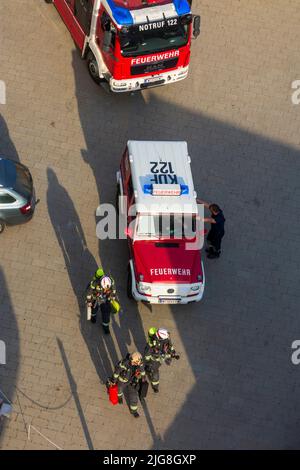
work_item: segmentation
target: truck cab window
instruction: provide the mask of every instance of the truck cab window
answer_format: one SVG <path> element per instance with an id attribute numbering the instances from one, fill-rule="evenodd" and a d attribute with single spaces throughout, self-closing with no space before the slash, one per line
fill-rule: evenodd
<path id="1" fill-rule="evenodd" d="M 82 29 L 86 35 L 89 35 L 93 10 L 93 4 L 92 0 L 75 0 L 74 7 L 74 13 Z"/>
<path id="2" fill-rule="evenodd" d="M 108 14 L 104 11 L 101 17 L 101 27 L 104 32 L 109 31 L 111 31 L 112 34 L 110 46 L 114 49 L 115 45 L 116 34 L 116 30 L 115 27 L 111 21 L 111 20 Z"/>

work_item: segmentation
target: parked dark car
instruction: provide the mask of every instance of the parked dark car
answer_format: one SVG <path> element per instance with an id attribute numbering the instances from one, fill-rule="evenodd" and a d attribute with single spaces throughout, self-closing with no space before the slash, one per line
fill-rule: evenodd
<path id="1" fill-rule="evenodd" d="M 28 168 L 24 165 L 3 157 L 0 157 L 0 233 L 2 233 L 6 225 L 13 225 L 25 222 L 32 218 L 35 208 L 36 203 L 35 194 L 32 177 Z"/>

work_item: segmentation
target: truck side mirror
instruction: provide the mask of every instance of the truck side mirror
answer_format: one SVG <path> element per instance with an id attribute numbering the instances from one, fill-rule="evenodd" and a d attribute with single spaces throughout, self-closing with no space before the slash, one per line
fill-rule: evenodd
<path id="1" fill-rule="evenodd" d="M 112 32 L 110 31 L 105 31 L 104 35 L 103 44 L 102 48 L 104 52 L 109 52 L 112 38 Z"/>
<path id="2" fill-rule="evenodd" d="M 132 238 L 133 234 L 133 232 L 132 228 L 128 227 L 126 229 L 125 227 L 124 233 L 127 237 Z"/>
<path id="3" fill-rule="evenodd" d="M 195 39 L 199 36 L 200 32 L 201 19 L 200 15 L 196 15 L 194 18 L 193 25 L 193 35 Z"/>

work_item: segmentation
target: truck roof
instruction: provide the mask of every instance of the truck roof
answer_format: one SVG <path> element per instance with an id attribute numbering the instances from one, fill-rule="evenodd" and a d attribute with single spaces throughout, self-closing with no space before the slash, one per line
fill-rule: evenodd
<path id="1" fill-rule="evenodd" d="M 197 214 L 198 212 L 190 163 L 191 163 L 186 142 L 182 141 L 134 141 L 130 140 L 127 144 L 128 148 L 130 165 L 137 212 L 148 213 L 173 213 L 171 212 Z"/>
<path id="2" fill-rule="evenodd" d="M 111 11 L 111 15 L 119 26 L 136 24 L 160 20 L 190 13 L 190 6 L 187 0 L 172 0 L 174 1 L 166 0 L 103 0 L 103 2 L 106 6 L 108 12 Z"/>

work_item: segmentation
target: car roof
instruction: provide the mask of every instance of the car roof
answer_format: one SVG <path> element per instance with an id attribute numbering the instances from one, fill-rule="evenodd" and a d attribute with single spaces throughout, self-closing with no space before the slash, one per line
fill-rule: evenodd
<path id="1" fill-rule="evenodd" d="M 168 213 L 172 212 L 189 213 L 197 213 L 196 194 L 194 190 L 194 186 L 191 169 L 191 160 L 188 154 L 187 142 L 183 141 L 135 141 L 131 140 L 127 142 L 136 207 L 138 212 L 152 212 Z M 180 188 L 181 194 L 171 196 L 167 194 L 171 187 Z M 155 195 L 151 194 L 151 187 L 153 192 L 154 187 L 162 190 L 166 189 L 166 195 Z M 159 209 L 154 212 L 153 205 L 158 205 Z M 175 205 L 179 208 L 176 211 L 172 209 Z M 170 174 L 165 174 L 167 170 Z M 155 173 L 150 171 L 154 169 Z"/>
<path id="2" fill-rule="evenodd" d="M 0 189 L 3 188 L 12 188 L 16 180 L 16 164 L 14 161 L 0 156 Z"/>

